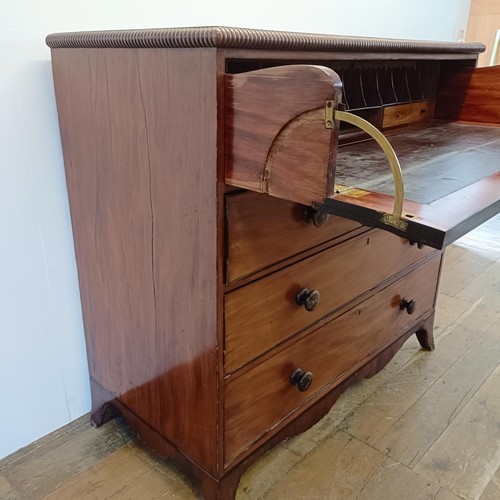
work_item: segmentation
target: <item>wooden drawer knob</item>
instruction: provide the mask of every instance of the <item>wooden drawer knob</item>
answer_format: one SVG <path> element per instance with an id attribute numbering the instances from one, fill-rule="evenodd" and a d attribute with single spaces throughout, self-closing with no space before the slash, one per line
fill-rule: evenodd
<path id="1" fill-rule="evenodd" d="M 309 223 L 313 223 L 317 227 L 323 226 L 327 222 L 329 218 L 329 214 L 322 212 L 311 207 L 307 207 L 304 211 L 304 220 Z"/>
<path id="2" fill-rule="evenodd" d="M 412 315 L 415 311 L 417 303 L 415 299 L 411 299 L 403 298 L 400 303 L 400 309 L 402 310 L 406 309 L 407 313 Z"/>
<path id="3" fill-rule="evenodd" d="M 303 372 L 301 368 L 297 368 L 297 369 L 293 371 L 290 378 L 291 384 L 298 386 L 299 391 L 303 392 L 307 390 L 312 385 L 313 376 L 311 372 Z"/>
<path id="4" fill-rule="evenodd" d="M 409 241 L 410 245 L 412 245 L 412 246 L 416 244 L 419 249 L 422 249 L 424 246 L 424 244 L 420 242 L 413 241 Z"/>
<path id="5" fill-rule="evenodd" d="M 304 306 L 307 311 L 314 311 L 320 301 L 320 291 L 316 290 L 309 291 L 307 288 L 303 288 L 297 293 L 296 298 L 296 303 L 299 305 Z"/>

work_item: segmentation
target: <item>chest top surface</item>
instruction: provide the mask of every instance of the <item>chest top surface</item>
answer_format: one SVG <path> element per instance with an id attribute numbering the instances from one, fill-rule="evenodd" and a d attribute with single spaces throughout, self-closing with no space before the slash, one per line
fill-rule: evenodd
<path id="1" fill-rule="evenodd" d="M 212 27 L 194 27 L 78 32 L 57 33 L 48 35 L 46 39 L 47 45 L 52 48 L 203 48 L 250 49 L 296 51 L 314 51 L 369 52 L 384 53 L 393 52 L 435 54 L 477 54 L 485 51 L 485 46 L 479 43 L 423 41 L 364 37 L 268 30 L 214 26 Z"/>

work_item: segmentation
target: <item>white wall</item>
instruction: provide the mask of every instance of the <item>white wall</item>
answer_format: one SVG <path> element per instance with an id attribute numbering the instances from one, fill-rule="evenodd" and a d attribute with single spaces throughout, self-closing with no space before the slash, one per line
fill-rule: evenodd
<path id="1" fill-rule="evenodd" d="M 168 2 L 164 0 L 0 0 L 0 376 L 0 458 L 67 423 L 89 410 L 90 402 L 82 322 L 74 254 L 50 65 L 50 52 L 43 41 L 50 32 L 81 30 L 207 25 L 221 25 L 400 38 L 457 40 L 466 25 L 469 0 L 308 0 L 238 2 L 230 0 Z"/>

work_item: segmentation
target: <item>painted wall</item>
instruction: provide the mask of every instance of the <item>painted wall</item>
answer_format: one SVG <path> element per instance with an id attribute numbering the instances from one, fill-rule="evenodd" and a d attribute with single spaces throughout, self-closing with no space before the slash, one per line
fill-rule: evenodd
<path id="1" fill-rule="evenodd" d="M 50 65 L 50 53 L 44 42 L 46 34 L 60 31 L 206 25 L 221 25 L 416 39 L 456 40 L 461 37 L 466 24 L 469 0 L 350 0 L 304 0 L 238 2 L 230 0 L 168 2 L 164 0 L 90 0 L 69 2 L 65 0 L 0 0 L 0 371 L 0 458 L 60 427 L 88 411 L 90 404 L 84 340 L 76 269 Z"/>

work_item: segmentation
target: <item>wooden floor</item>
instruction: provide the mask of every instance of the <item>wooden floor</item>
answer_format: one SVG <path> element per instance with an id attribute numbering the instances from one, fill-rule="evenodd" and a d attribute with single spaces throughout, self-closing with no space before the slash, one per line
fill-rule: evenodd
<path id="1" fill-rule="evenodd" d="M 412 337 L 385 369 L 372 379 L 360 382 L 344 393 L 328 415 L 309 431 L 276 447 L 256 463 L 243 477 L 237 493 L 237 499 L 355 499 L 359 500 L 428 499 L 500 499 L 500 215 L 448 248 L 438 302 L 436 324 L 436 350 L 431 353 L 423 352 Z M 0 499 L 153 499 L 162 498 L 191 499 L 200 498 L 200 490 L 191 476 L 172 462 L 150 453 L 137 442 L 128 426 L 119 418 L 98 429 L 90 428 L 87 416 L 0 461 Z"/>

